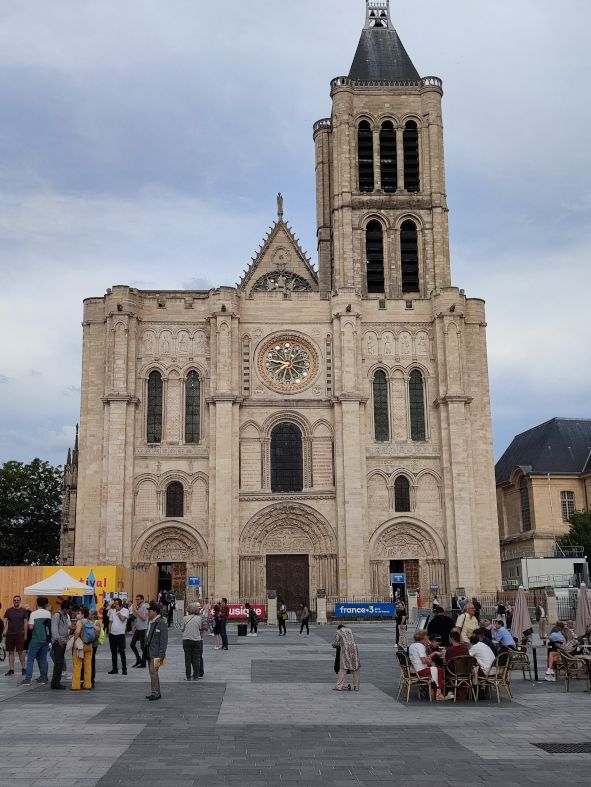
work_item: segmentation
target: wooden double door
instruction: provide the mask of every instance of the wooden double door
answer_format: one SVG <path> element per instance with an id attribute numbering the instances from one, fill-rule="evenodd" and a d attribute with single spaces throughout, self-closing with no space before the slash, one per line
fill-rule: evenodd
<path id="1" fill-rule="evenodd" d="M 267 590 L 276 590 L 278 599 L 282 600 L 290 611 L 296 611 L 302 602 L 309 603 L 309 555 L 296 554 L 294 555 L 267 555 L 266 562 L 266 584 Z"/>

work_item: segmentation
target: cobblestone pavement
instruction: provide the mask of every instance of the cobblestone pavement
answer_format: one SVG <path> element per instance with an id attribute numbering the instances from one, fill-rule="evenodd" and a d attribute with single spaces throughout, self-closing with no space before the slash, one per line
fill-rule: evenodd
<path id="1" fill-rule="evenodd" d="M 394 664 L 392 627 L 381 623 L 354 626 L 362 661 L 361 692 L 334 693 L 332 637 L 335 627 L 314 628 L 310 636 L 300 638 L 293 628 L 286 637 L 278 637 L 276 630 L 263 628 L 257 638 L 230 638 L 230 651 L 213 651 L 213 638 L 205 637 L 205 680 L 185 683 L 179 632 L 172 633 L 167 666 L 162 672 L 163 700 L 147 703 L 148 679 L 145 670 L 130 669 L 128 675 L 109 676 L 110 662 L 108 647 L 99 648 L 96 687 L 93 692 L 53 692 L 46 686 L 17 687 L 18 678 L 4 677 L 5 661 L 0 679 L 0 786 L 111 787 L 118 785 L 227 787 L 280 787 L 287 784 L 302 787 L 381 787 L 406 784 L 469 787 L 476 785 L 536 785 L 547 783 L 591 784 L 591 754 L 549 755 L 531 744 L 541 742 L 578 743 L 591 741 L 591 697 L 579 683 L 566 695 L 561 684 L 531 683 L 514 673 L 514 702 L 450 703 L 396 702 L 398 672 Z"/>

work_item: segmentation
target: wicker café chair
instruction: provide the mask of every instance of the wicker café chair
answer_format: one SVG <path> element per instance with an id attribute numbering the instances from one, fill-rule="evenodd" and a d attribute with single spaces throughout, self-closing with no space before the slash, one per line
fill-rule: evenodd
<path id="1" fill-rule="evenodd" d="M 527 645 L 521 644 L 510 651 L 512 657 L 511 660 L 511 671 L 522 671 L 523 679 L 526 680 L 526 671 L 528 672 L 529 680 L 532 683 L 532 678 L 531 665 L 528 653 L 527 652 Z"/>
<path id="2" fill-rule="evenodd" d="M 497 696 L 497 702 L 500 703 L 500 697 L 499 688 L 505 688 L 509 698 L 512 701 L 511 680 L 511 672 L 512 652 L 503 652 L 497 656 L 489 674 L 485 676 L 478 675 L 477 680 L 477 686 L 479 690 L 481 687 L 485 690 L 495 689 Z"/>
<path id="3" fill-rule="evenodd" d="M 591 693 L 591 679 L 588 668 L 588 661 L 577 656 L 570 656 L 560 651 L 560 660 L 564 669 L 565 691 L 569 693 L 571 680 L 582 680 L 586 682 L 586 691 Z"/>
<path id="4" fill-rule="evenodd" d="M 406 702 L 409 702 L 411 688 L 416 687 L 419 695 L 419 700 L 421 697 L 421 689 L 426 689 L 430 700 L 431 700 L 431 676 L 420 676 L 415 673 L 413 669 L 409 658 L 407 654 L 401 651 L 397 651 L 396 656 L 399 664 L 400 672 L 400 678 L 399 689 L 397 699 L 398 700 L 403 691 L 406 690 Z"/>
<path id="5" fill-rule="evenodd" d="M 477 693 L 474 678 L 474 671 L 477 664 L 476 660 L 471 656 L 457 656 L 446 663 L 447 675 L 447 682 L 453 687 L 454 697 L 454 702 L 456 702 L 458 689 L 463 688 L 468 688 L 474 701 L 477 702 Z"/>

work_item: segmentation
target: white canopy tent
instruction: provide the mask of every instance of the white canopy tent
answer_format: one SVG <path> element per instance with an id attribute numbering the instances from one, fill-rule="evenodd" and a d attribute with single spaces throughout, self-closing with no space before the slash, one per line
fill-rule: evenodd
<path id="1" fill-rule="evenodd" d="M 24 589 L 24 595 L 51 596 L 61 596 L 65 595 L 78 596 L 94 595 L 95 591 L 94 588 L 76 580 L 63 569 L 59 569 L 55 574 L 33 585 L 29 586 Z"/>

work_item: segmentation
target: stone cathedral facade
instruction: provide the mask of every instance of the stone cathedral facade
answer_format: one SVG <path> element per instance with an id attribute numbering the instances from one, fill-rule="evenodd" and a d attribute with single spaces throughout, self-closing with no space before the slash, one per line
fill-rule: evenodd
<path id="1" fill-rule="evenodd" d="M 367 2 L 366 21 L 349 75 L 331 82 L 332 114 L 315 124 L 318 272 L 313 268 L 284 217 L 282 196 L 278 197 L 278 217 L 238 286 L 203 291 L 144 291 L 120 285 L 84 302 L 81 414 L 74 516 L 70 507 L 62 548 L 64 562 L 161 566 L 161 582 L 181 589 L 188 575 L 200 576 L 205 595 L 262 599 L 273 588 L 292 605 L 323 588 L 330 597 L 388 596 L 392 572 L 405 572 L 408 585 L 428 594 L 432 584 L 445 594 L 463 586 L 469 594 L 495 590 L 501 582 L 491 433 L 484 302 L 451 285 L 440 78 L 419 76 L 393 25 L 388 2 Z"/>

